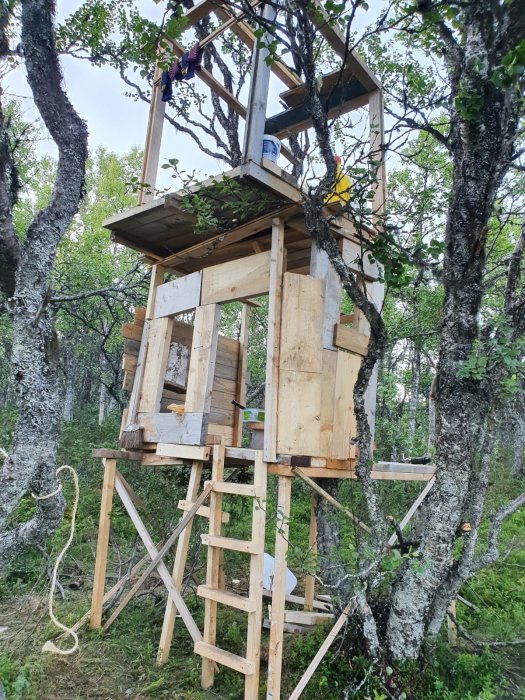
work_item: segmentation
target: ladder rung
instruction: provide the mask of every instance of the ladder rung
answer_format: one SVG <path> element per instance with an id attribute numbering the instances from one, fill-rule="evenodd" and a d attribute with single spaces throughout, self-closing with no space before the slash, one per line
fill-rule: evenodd
<path id="1" fill-rule="evenodd" d="M 221 649 L 215 646 L 206 643 L 202 641 L 197 641 L 194 646 L 194 652 L 206 658 L 214 661 L 230 668 L 245 675 L 251 675 L 255 673 L 255 664 L 251 661 L 227 651 Z"/>
<path id="2" fill-rule="evenodd" d="M 261 544 L 250 541 L 206 534 L 201 534 L 201 542 L 206 545 L 251 554 L 262 554 L 263 548 Z"/>
<path id="3" fill-rule="evenodd" d="M 188 511 L 192 508 L 193 502 L 185 500 L 179 500 L 178 504 L 178 508 L 184 511 Z M 196 514 L 203 517 L 208 518 L 210 517 L 210 508 L 207 506 L 201 506 L 198 510 Z M 229 523 L 230 518 L 230 514 L 226 512 L 222 512 L 221 517 L 221 522 L 225 524 Z"/>
<path id="4" fill-rule="evenodd" d="M 256 497 L 259 495 L 257 486 L 250 484 L 241 484 L 226 482 L 221 482 L 219 481 L 214 483 L 213 487 L 213 491 L 217 493 L 229 494 L 233 495 L 251 497 Z"/>
<path id="5" fill-rule="evenodd" d="M 230 607 L 238 609 L 247 613 L 255 612 L 256 608 L 255 602 L 251 599 L 225 590 L 212 588 L 201 584 L 197 589 L 197 595 L 207 599 L 212 600 Z"/>

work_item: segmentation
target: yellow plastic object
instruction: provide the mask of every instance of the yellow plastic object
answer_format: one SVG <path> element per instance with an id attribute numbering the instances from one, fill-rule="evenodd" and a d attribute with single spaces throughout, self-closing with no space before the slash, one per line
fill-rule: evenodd
<path id="1" fill-rule="evenodd" d="M 334 158 L 336 166 L 336 180 L 332 187 L 332 191 L 325 199 L 326 204 L 340 203 L 345 204 L 350 200 L 351 192 L 351 182 L 348 176 L 344 175 L 341 170 L 341 158 L 337 156 Z"/>

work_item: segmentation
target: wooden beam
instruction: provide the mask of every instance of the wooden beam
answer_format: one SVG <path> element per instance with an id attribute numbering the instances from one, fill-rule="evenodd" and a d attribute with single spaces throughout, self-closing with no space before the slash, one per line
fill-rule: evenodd
<path id="1" fill-rule="evenodd" d="M 157 665 L 163 665 L 168 659 L 172 641 L 177 612 L 176 604 L 168 596 L 156 660 Z M 193 522 L 190 522 L 188 526 L 182 533 L 178 541 L 172 572 L 172 577 L 175 587 L 179 592 L 182 588 L 185 567 L 190 543 Z M 201 461 L 193 461 L 187 489 L 187 500 L 191 502 L 187 512 L 192 508 L 198 497 L 198 493 L 202 476 L 203 465 Z M 197 514 L 201 511 L 200 507 Z"/>
<path id="2" fill-rule="evenodd" d="M 336 622 L 329 634 L 321 646 L 319 650 L 290 696 L 288 700 L 298 700 L 313 674 L 318 667 L 328 650 L 345 624 L 351 609 L 351 605 L 349 602 L 343 612 Z"/>
<path id="3" fill-rule="evenodd" d="M 217 304 L 241 299 L 252 296 L 259 296 L 268 292 L 270 280 L 270 251 L 268 251 L 205 268 L 202 272 L 202 294 L 201 301 L 202 305 L 211 304 Z"/>
<path id="4" fill-rule="evenodd" d="M 267 699 L 280 700 L 283 650 L 283 631 L 285 607 L 285 586 L 289 532 L 289 523 L 291 500 L 291 490 L 292 482 L 291 478 L 280 476 L 278 482 L 277 513 L 274 572 L 272 586 L 272 607 L 268 661 Z"/>
<path id="5" fill-rule="evenodd" d="M 95 564 L 90 619 L 90 627 L 94 629 L 99 628 L 101 624 L 108 550 L 110 529 L 110 517 L 112 506 L 116 474 L 116 459 L 103 459 L 104 475 L 102 490 Z"/>
<path id="6" fill-rule="evenodd" d="M 213 482 L 209 482 L 200 495 L 193 504 L 191 508 L 182 518 L 173 532 L 155 556 L 136 582 L 124 597 L 105 624 L 103 628 L 106 631 L 115 619 L 116 619 L 139 590 L 153 571 L 168 553 L 175 541 L 184 530 L 190 523 L 200 507 L 208 497 L 212 491 L 213 487 Z M 119 474 L 119 478 L 125 485 L 123 477 Z"/>
<path id="7" fill-rule="evenodd" d="M 159 561 L 157 568 L 159 575 L 167 589 L 170 596 L 177 606 L 182 619 L 194 642 L 202 641 L 202 636 L 181 595 L 176 589 L 168 570 L 163 562 Z M 146 548 L 151 559 L 153 559 L 158 555 L 158 551 L 153 542 L 136 509 L 122 484 L 117 476 L 115 480 L 115 487 L 138 533 Z"/>
<path id="8" fill-rule="evenodd" d="M 318 495 L 314 492 L 311 494 L 310 509 L 309 544 L 309 551 L 310 555 L 317 555 L 317 528 L 316 507 L 318 499 Z M 305 578 L 305 588 L 304 603 L 303 607 L 304 611 L 309 612 L 313 611 L 314 607 L 315 587 L 315 575 L 312 573 L 308 573 Z"/>
<path id="9" fill-rule="evenodd" d="M 359 355 L 365 357 L 368 351 L 369 336 L 347 327 L 338 323 L 332 326 L 333 341 L 333 345 L 339 348 L 347 351 L 353 354 Z"/>
<path id="10" fill-rule="evenodd" d="M 343 506 L 334 498 L 317 484 L 300 468 L 293 468 L 294 473 L 312 489 L 316 493 L 323 498 L 339 511 L 343 513 L 347 518 L 361 529 L 368 534 L 370 534 L 371 529 L 352 513 Z"/>
<path id="11" fill-rule="evenodd" d="M 193 336 L 188 375 L 185 408 L 185 412 L 209 413 L 211 405 L 211 398 L 216 361 L 220 315 L 220 307 L 217 303 L 197 307 L 195 315 Z"/>
<path id="12" fill-rule="evenodd" d="M 177 458 L 189 460 L 196 460 L 209 461 L 211 449 L 209 446 L 194 446 L 170 444 L 159 443 L 157 444 L 156 453 L 159 456 Z"/>
<path id="13" fill-rule="evenodd" d="M 369 154 L 371 174 L 375 181 L 372 187 L 373 194 L 372 207 L 374 224 L 379 226 L 383 225 L 383 217 L 386 204 L 386 177 L 384 148 L 384 117 L 383 94 L 382 90 L 378 89 L 369 95 L 369 117 L 370 139 L 370 154 Z"/>
<path id="14" fill-rule="evenodd" d="M 246 381 L 248 358 L 249 325 L 250 315 L 250 307 L 248 303 L 243 303 L 241 313 L 241 325 L 239 335 L 239 341 L 240 345 L 239 352 L 239 358 L 237 370 L 237 387 L 235 399 L 240 405 L 245 405 L 246 401 Z M 236 408 L 234 421 L 233 442 L 236 447 L 242 447 L 243 416 L 240 408 Z"/>
<path id="15" fill-rule="evenodd" d="M 144 152 L 140 186 L 137 203 L 139 205 L 153 201 L 154 197 L 162 139 L 164 119 L 166 107 L 166 103 L 161 100 L 160 75 L 160 70 L 158 65 L 155 70 L 155 76 L 150 100 L 150 104 Z"/>
<path id="16" fill-rule="evenodd" d="M 174 315 L 195 309 L 200 303 L 201 292 L 202 272 L 198 271 L 160 285 L 157 289 L 154 311 L 154 317 L 157 318 Z"/>
<path id="17" fill-rule="evenodd" d="M 279 372 L 279 358 L 281 323 L 284 264 L 284 221 L 277 217 L 272 224 L 272 240 L 270 270 L 270 281 L 268 307 L 268 322 L 266 368 L 265 399 L 264 460 L 272 463 L 276 458 L 277 436 Z"/>
<path id="18" fill-rule="evenodd" d="M 269 86 L 270 72 L 270 67 L 268 63 L 269 51 L 267 47 L 274 37 L 266 31 L 261 41 L 264 45 L 260 48 L 256 45 L 253 55 L 251 70 L 251 78 L 246 121 L 243 154 L 244 162 L 252 161 L 259 164 L 262 158 L 263 146 L 263 136 L 265 132 L 265 125 Z M 262 18 L 269 24 L 274 24 L 277 14 L 276 9 L 271 5 L 265 4 L 262 11 Z"/>

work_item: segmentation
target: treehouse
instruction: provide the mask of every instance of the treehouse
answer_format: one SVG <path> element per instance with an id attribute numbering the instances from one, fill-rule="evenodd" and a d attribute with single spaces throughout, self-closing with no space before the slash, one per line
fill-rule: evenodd
<path id="1" fill-rule="evenodd" d="M 124 383 L 131 396 L 122 420 L 122 451 L 94 450 L 104 463 L 104 480 L 90 624 L 101 627 L 103 605 L 125 582 L 104 593 L 112 497 L 116 489 L 147 550 L 146 569 L 131 572 L 138 579 L 103 626 L 106 630 L 154 569 L 167 589 L 168 598 L 157 661 L 162 664 L 169 654 L 176 614 L 181 617 L 202 660 L 202 687 L 211 688 L 217 663 L 232 668 L 245 676 L 245 699 L 258 698 L 263 596 L 271 597 L 268 686 L 267 698 L 280 699 L 283 634 L 291 627 L 313 624 L 333 616 L 329 603 L 315 598 L 314 576 L 306 576 L 304 597 L 286 595 L 285 585 L 292 478 L 299 477 L 312 487 L 315 497 L 329 496 L 314 481 L 319 478 L 353 479 L 356 453 L 353 387 L 368 344 L 368 324 L 360 312 L 341 314 L 341 284 L 325 253 L 312 242 L 303 215 L 304 193 L 293 179 L 275 163 L 262 157 L 264 134 L 284 139 L 312 126 L 306 106 L 306 85 L 280 60 L 266 64 L 267 49 L 257 47 L 253 31 L 242 13 L 235 15 L 223 3 L 203 1 L 187 11 L 187 29 L 212 12 L 221 23 L 209 40 L 230 30 L 253 50 L 250 90 L 246 107 L 204 68 L 194 75 L 246 121 L 243 161 L 239 167 L 185 190 L 154 198 L 165 107 L 157 74 L 151 102 L 142 179 L 150 188 L 141 190 L 137 207 L 114 215 L 105 222 L 113 241 L 141 252 L 152 269 L 147 308 L 136 310 L 134 322 L 124 325 Z M 384 207 L 383 118 L 381 85 L 370 69 L 348 47 L 337 26 L 326 21 L 320 7 L 313 18 L 323 37 L 343 62 L 337 71 L 322 78 L 321 91 L 331 117 L 369 106 L 371 167 L 376 170 L 371 198 L 375 217 Z M 177 503 L 184 516 L 164 546 L 156 548 L 140 516 L 131 487 L 115 467 L 121 458 L 146 466 L 191 464 L 186 499 Z M 330 225 L 345 263 L 357 274 L 370 299 L 380 308 L 384 293 L 377 264 L 361 254 L 364 241 L 374 234 L 372 223 L 357 230 L 341 208 L 329 203 Z M 264 404 L 256 416 L 245 412 L 250 311 L 266 294 L 268 308 Z M 208 533 L 201 537 L 207 552 L 207 575 L 197 592 L 204 601 L 204 630 L 200 631 L 180 594 L 194 516 L 208 518 Z M 222 648 L 216 634 L 217 606 L 233 607 L 248 616 L 246 654 L 241 657 Z M 263 588 L 266 487 L 270 474 L 279 479 L 274 565 L 270 589 Z M 241 540 L 223 536 L 225 496 L 252 499 L 252 539 Z M 248 596 L 226 589 L 221 559 L 229 550 L 246 554 L 250 570 Z M 428 481 L 421 501 L 431 484 L 432 466 L 377 463 L 372 470 L 372 478 Z M 220 334 L 221 307 L 231 302 L 241 303 L 240 324 L 236 338 Z M 274 116 L 266 116 L 270 71 L 285 85 L 280 98 L 287 108 Z M 253 472 L 253 483 L 233 483 L 227 479 L 230 466 Z M 375 408 L 376 378 L 372 377 L 365 402 L 372 427 Z M 242 446 L 245 415 L 255 435 L 251 447 Z M 163 560 L 176 542 L 173 572 L 169 572 Z M 315 514 L 312 508 L 309 543 L 315 549 Z M 303 611 L 286 611 L 285 599 L 301 604 Z M 201 486 L 203 469 L 211 469 L 211 480 Z M 262 6 L 265 20 L 272 21 L 272 7 Z M 171 42 L 175 55 L 183 55 L 181 45 Z M 166 507 L 175 507 L 166 493 Z M 293 157 L 285 146 L 283 156 Z M 369 527 L 358 521 L 363 533 Z"/>

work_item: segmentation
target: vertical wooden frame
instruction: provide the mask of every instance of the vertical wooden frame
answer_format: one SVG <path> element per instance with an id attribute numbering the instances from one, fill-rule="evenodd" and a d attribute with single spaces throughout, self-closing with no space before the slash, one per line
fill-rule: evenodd
<path id="1" fill-rule="evenodd" d="M 289 529 L 292 477 L 284 476 L 278 476 L 278 492 L 274 574 L 272 589 L 272 609 L 270 627 L 269 660 L 268 673 L 267 700 L 280 700 L 283 647 L 283 634 L 285 603 L 285 587 Z"/>
<path id="2" fill-rule="evenodd" d="M 154 191 L 156 183 L 162 138 L 164 118 L 166 107 L 166 103 L 161 100 L 161 87 L 160 83 L 161 73 L 160 68 L 157 66 L 155 70 L 148 120 L 141 177 L 141 183 L 150 186 L 147 192 L 143 187 L 139 188 L 137 205 L 141 205 L 154 199 Z"/>
<path id="3" fill-rule="evenodd" d="M 369 98 L 370 149 L 371 168 L 377 181 L 373 189 L 373 208 L 375 223 L 380 222 L 380 217 L 383 215 L 386 202 L 386 173 L 383 149 L 384 141 L 384 115 L 383 94 L 381 88 L 370 93 Z"/>
<path id="4" fill-rule="evenodd" d="M 168 596 L 157 656 L 157 665 L 162 665 L 168 660 L 173 634 L 177 610 L 176 606 L 170 597 Z M 173 582 L 176 588 L 180 593 L 182 586 L 184 573 L 191 536 L 193 520 L 185 529 L 178 539 L 172 574 Z M 203 463 L 199 461 L 193 461 L 192 468 L 187 489 L 186 500 L 193 503 L 197 498 L 202 476 Z"/>
<path id="5" fill-rule="evenodd" d="M 188 374 L 185 410 L 188 413 L 209 413 L 210 409 L 217 350 L 219 324 L 220 316 L 220 307 L 217 303 L 197 307 L 195 315 L 193 338 Z"/>
<path id="6" fill-rule="evenodd" d="M 103 459 L 104 470 L 97 544 L 90 618 L 90 625 L 92 629 L 101 627 L 102 611 L 106 573 L 110 528 L 110 516 L 112 508 L 116 471 L 116 459 Z"/>
<path id="7" fill-rule="evenodd" d="M 203 639 L 204 643 L 214 646 L 216 639 L 217 611 L 217 602 L 207 598 L 205 602 L 205 613 Z M 220 566 L 221 560 L 220 549 L 209 545 L 208 550 L 207 565 L 206 586 L 213 589 L 218 589 L 220 581 Z M 212 490 L 210 501 L 209 534 L 213 536 L 220 536 L 222 519 L 222 494 Z M 225 448 L 221 445 L 213 446 L 212 479 L 215 483 L 224 481 L 224 464 Z M 201 676 L 201 685 L 204 690 L 212 687 L 214 682 L 215 662 L 203 656 Z"/>
<path id="8" fill-rule="evenodd" d="M 316 508 L 318 498 L 317 494 L 313 493 L 311 495 L 310 517 L 309 538 L 309 551 L 310 555 L 315 555 L 317 552 L 317 531 Z M 309 573 L 305 578 L 304 611 L 313 611 L 313 604 L 315 593 L 315 575 Z"/>
<path id="9" fill-rule="evenodd" d="M 263 569 L 263 557 L 265 533 L 266 501 L 266 493 L 267 477 L 266 468 L 261 451 L 257 451 L 255 456 L 254 473 L 254 483 L 257 495 L 253 502 L 252 525 L 252 543 L 259 543 L 259 554 L 250 554 L 250 573 L 249 598 L 255 602 L 255 611 L 248 614 L 247 648 L 246 655 L 247 660 L 253 662 L 255 666 L 255 673 L 247 676 L 245 683 L 245 700 L 257 700 L 259 687 L 260 653 L 262 617 L 262 603 L 263 587 L 262 583 Z"/>
<path id="10" fill-rule="evenodd" d="M 241 325 L 239 337 L 240 347 L 237 374 L 237 393 L 236 400 L 243 406 L 246 400 L 246 379 L 248 356 L 249 324 L 250 318 L 250 307 L 243 302 L 241 314 Z M 240 409 L 236 409 L 234 422 L 233 439 L 233 446 L 241 447 L 242 442 L 243 415 Z"/>
<path id="11" fill-rule="evenodd" d="M 282 295 L 285 253 L 284 246 L 284 221 L 276 217 L 272 222 L 272 233 L 270 275 L 270 284 L 268 304 L 267 360 L 266 365 L 265 402 L 264 457 L 265 462 L 274 462 L 276 458 L 279 372 L 279 356 L 281 327 Z"/>

